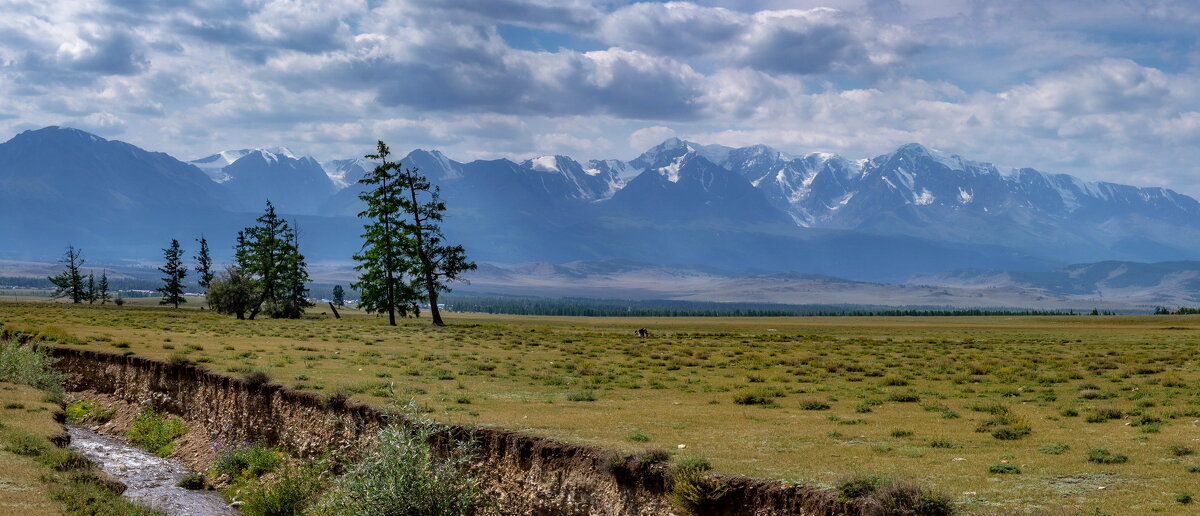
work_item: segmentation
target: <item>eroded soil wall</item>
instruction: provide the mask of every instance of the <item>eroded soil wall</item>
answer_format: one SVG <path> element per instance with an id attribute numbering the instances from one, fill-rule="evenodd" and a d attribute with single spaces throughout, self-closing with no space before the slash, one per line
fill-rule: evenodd
<path id="1" fill-rule="evenodd" d="M 379 410 L 356 402 L 332 403 L 325 397 L 272 384 L 255 384 L 246 380 L 215 373 L 192 364 L 171 364 L 135 357 L 57 347 L 58 368 L 68 374 L 67 389 L 73 392 L 87 391 L 110 400 L 121 410 L 115 421 L 127 421 L 143 406 L 177 415 L 189 425 L 188 442 L 177 452 L 199 469 L 208 466 L 219 444 L 254 441 L 282 447 L 300 456 L 358 447 L 383 425 L 396 421 Z M 670 475 L 664 466 L 614 469 L 609 466 L 611 453 L 599 448 L 570 444 L 498 429 L 454 427 L 451 432 L 472 435 L 480 446 L 479 470 L 488 488 L 499 500 L 505 514 L 544 515 L 675 515 L 669 501 Z M 727 476 L 728 491 L 711 513 L 734 515 L 832 514 L 835 508 L 832 493 L 822 489 L 784 485 L 778 482 Z M 107 429 L 115 432 L 128 425 L 116 424 Z"/>

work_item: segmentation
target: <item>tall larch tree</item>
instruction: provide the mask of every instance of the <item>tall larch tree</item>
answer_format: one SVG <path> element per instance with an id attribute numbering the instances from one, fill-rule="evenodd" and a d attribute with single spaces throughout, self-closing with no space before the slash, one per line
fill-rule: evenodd
<path id="1" fill-rule="evenodd" d="M 378 141 L 377 152 L 365 157 L 380 163 L 358 182 L 370 188 L 359 195 L 367 208 L 357 215 L 365 219 L 362 249 L 353 258 L 360 263 L 354 267 L 359 273 L 358 281 L 350 285 L 359 292 L 359 308 L 372 313 L 387 313 L 390 325 L 395 326 L 397 312 L 402 316 L 419 314 L 417 302 L 421 297 L 413 273 L 415 265 L 408 253 L 412 246 L 407 243 L 408 236 L 404 234 L 403 217 L 404 195 L 399 178 L 401 163 L 389 161 L 390 150 L 384 142 Z"/>
<path id="2" fill-rule="evenodd" d="M 49 281 L 55 286 L 55 290 L 52 294 L 51 298 L 69 298 L 76 304 L 81 303 L 86 297 L 86 293 L 81 268 L 85 262 L 82 256 L 82 250 L 76 248 L 72 245 L 69 245 L 60 261 L 64 268 L 58 275 L 48 277 Z"/>
<path id="3" fill-rule="evenodd" d="M 104 269 L 97 286 L 97 297 L 103 306 L 105 304 L 111 299 L 109 282 L 107 276 L 106 269 Z"/>
<path id="4" fill-rule="evenodd" d="M 399 187 L 403 192 L 400 205 L 406 216 L 401 225 L 408 257 L 413 264 L 409 274 L 416 276 L 416 284 L 429 304 L 433 326 L 444 326 L 437 301 L 440 293 L 450 291 L 448 283 L 459 279 L 461 273 L 476 269 L 476 264 L 466 259 L 464 248 L 460 245 L 451 245 L 446 242 L 440 227 L 446 207 L 440 196 L 440 190 L 415 168 L 401 168 L 397 165 Z"/>
<path id="5" fill-rule="evenodd" d="M 165 265 L 157 270 L 163 273 L 163 287 L 156 289 L 164 295 L 159 305 L 172 305 L 178 309 L 180 304 L 185 303 L 183 279 L 187 276 L 187 268 L 182 264 L 183 252 L 177 239 L 172 239 L 171 244 L 168 248 L 163 249 Z"/>
<path id="6" fill-rule="evenodd" d="M 193 257 L 196 261 L 196 265 L 194 269 L 197 275 L 197 282 L 200 288 L 206 292 L 214 278 L 215 274 L 208 244 L 206 238 L 202 235 L 197 241 L 199 245 L 199 249 L 198 254 Z"/>

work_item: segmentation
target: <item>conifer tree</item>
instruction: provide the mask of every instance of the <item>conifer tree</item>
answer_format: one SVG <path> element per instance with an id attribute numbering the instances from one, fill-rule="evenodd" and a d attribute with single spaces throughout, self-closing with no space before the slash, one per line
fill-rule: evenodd
<path id="1" fill-rule="evenodd" d="M 93 272 L 89 272 L 86 290 L 86 298 L 89 304 L 94 304 L 98 297 L 97 289 L 95 280 Z"/>
<path id="2" fill-rule="evenodd" d="M 102 305 L 106 304 L 111 298 L 109 291 L 109 284 L 105 268 L 105 270 L 102 270 L 102 275 L 97 286 L 97 297 Z"/>
<path id="3" fill-rule="evenodd" d="M 404 193 L 399 178 L 401 163 L 388 161 L 390 151 L 384 142 L 378 141 L 376 154 L 366 155 L 368 159 L 377 160 L 380 164 L 358 182 L 372 188 L 360 194 L 359 198 L 366 203 L 366 209 L 357 216 L 368 219 L 362 235 L 364 242 L 359 254 L 352 256 L 359 264 L 354 267 L 360 272 L 358 281 L 350 285 L 359 292 L 359 308 L 374 313 L 388 313 L 389 325 L 396 326 L 396 313 L 405 316 L 409 314 L 417 315 L 420 296 L 412 271 L 415 267 L 410 256 L 402 221 Z"/>
<path id="4" fill-rule="evenodd" d="M 163 250 L 166 264 L 158 270 L 166 275 L 162 278 L 164 285 L 157 290 L 164 295 L 159 305 L 172 305 L 178 309 L 180 304 L 185 303 L 183 281 L 187 273 L 187 268 L 182 264 L 183 252 L 180 247 L 178 240 L 172 238 L 171 245 Z"/>
<path id="5" fill-rule="evenodd" d="M 446 242 L 440 226 L 446 206 L 440 197 L 440 189 L 432 185 L 416 168 L 405 168 L 396 176 L 403 194 L 399 205 L 408 217 L 400 223 L 408 255 L 413 266 L 410 272 L 416 279 L 416 286 L 428 301 L 433 325 L 440 326 L 444 324 L 437 304 L 439 293 L 451 291 L 447 283 L 457 280 L 462 272 L 476 269 L 476 265 L 466 259 L 464 248 L 460 245 L 451 245 Z"/>
<path id="6" fill-rule="evenodd" d="M 263 215 L 256 219 L 257 224 L 239 232 L 235 252 L 236 267 L 241 274 L 252 280 L 258 289 L 256 302 L 250 307 L 248 318 L 253 320 L 263 309 L 274 317 L 298 318 L 310 304 L 307 300 L 307 289 L 305 285 L 309 280 L 306 263 L 298 248 L 298 238 L 294 229 L 283 219 L 276 214 L 273 204 L 268 201 Z"/>
<path id="7" fill-rule="evenodd" d="M 51 298 L 61 298 L 66 297 L 71 299 L 73 303 L 79 304 L 85 299 L 86 295 L 81 268 L 85 261 L 82 256 L 82 251 L 69 244 L 67 249 L 60 261 L 64 266 L 63 272 L 47 279 L 55 286 L 55 290 L 52 294 Z"/>
<path id="8" fill-rule="evenodd" d="M 337 306 L 341 307 L 345 305 L 345 293 L 343 287 L 340 285 L 334 285 L 332 292 L 332 302 Z"/>
<path id="9" fill-rule="evenodd" d="M 213 264 L 206 238 L 202 235 L 197 241 L 200 247 L 198 253 L 195 257 L 196 263 L 195 271 L 198 277 L 197 282 L 201 289 L 207 290 L 213 279 L 215 274 L 212 268 Z"/>

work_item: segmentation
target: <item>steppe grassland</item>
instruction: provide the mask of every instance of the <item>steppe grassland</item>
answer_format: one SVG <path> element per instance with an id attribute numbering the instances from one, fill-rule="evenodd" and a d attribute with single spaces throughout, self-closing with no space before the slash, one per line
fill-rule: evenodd
<path id="1" fill-rule="evenodd" d="M 382 405 L 414 399 L 442 421 L 502 427 L 635 452 L 651 446 L 709 458 L 718 471 L 832 485 L 854 474 L 906 475 L 953 495 L 969 510 L 1067 509 L 1112 514 L 1193 512 L 1190 495 L 1200 495 L 1200 318 L 1187 316 L 1037 317 L 678 319 L 557 318 L 448 314 L 449 327 L 430 330 L 421 319 L 390 329 L 378 318 L 353 314 L 345 318 L 239 321 L 207 312 L 128 306 L 122 307 L 0 302 L 0 320 L 7 328 L 40 331 L 70 346 L 167 360 L 185 358 L 230 375 L 264 371 L 277 383 L 331 395 L 342 388 L 365 402 Z M 632 330 L 649 327 L 655 337 L 639 340 Z"/>

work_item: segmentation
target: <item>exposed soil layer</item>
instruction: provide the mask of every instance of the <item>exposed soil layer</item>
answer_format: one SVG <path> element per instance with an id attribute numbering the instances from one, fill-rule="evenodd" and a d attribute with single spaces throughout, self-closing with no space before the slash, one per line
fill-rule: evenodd
<path id="1" fill-rule="evenodd" d="M 219 374 L 190 363 L 170 364 L 143 358 L 58 347 L 53 353 L 60 359 L 55 367 L 67 373 L 66 389 L 98 397 L 119 410 L 114 420 L 99 429 L 119 436 L 142 406 L 178 415 L 190 429 L 174 455 L 197 469 L 205 469 L 212 462 L 215 445 L 253 441 L 278 446 L 302 457 L 328 451 L 356 449 L 382 426 L 399 421 L 395 416 L 361 403 L 332 399 L 274 384 L 258 383 Z M 600 448 L 563 442 L 497 429 L 452 426 L 451 432 L 476 439 L 481 453 L 477 465 L 488 489 L 498 498 L 505 514 L 544 515 L 675 515 L 669 500 L 672 478 L 664 465 L 640 465 L 632 460 L 627 467 L 612 467 L 614 453 Z M 837 502 L 834 494 L 824 489 L 742 477 L 721 477 L 729 490 L 711 513 L 729 515 L 815 515 L 864 512 Z"/>

